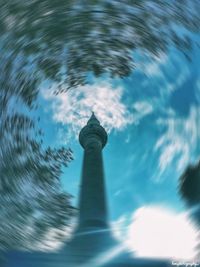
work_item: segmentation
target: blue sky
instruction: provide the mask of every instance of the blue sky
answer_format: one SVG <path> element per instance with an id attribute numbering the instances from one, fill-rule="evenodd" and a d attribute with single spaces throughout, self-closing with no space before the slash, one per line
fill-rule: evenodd
<path id="1" fill-rule="evenodd" d="M 42 105 L 39 110 L 41 121 L 41 125 L 46 137 L 46 143 L 53 146 L 68 145 L 74 152 L 75 160 L 65 169 L 61 179 L 63 188 L 74 196 L 73 202 L 76 206 L 80 180 L 83 151 L 77 140 L 78 133 L 83 125 L 87 122 L 92 110 L 109 133 L 109 140 L 104 152 L 104 159 L 107 189 L 108 203 L 111 221 L 131 225 L 135 213 L 142 208 L 151 208 L 153 213 L 159 207 L 157 215 L 162 209 L 163 213 L 170 210 L 171 217 L 185 214 L 186 209 L 177 192 L 178 179 L 188 164 L 196 162 L 199 158 L 200 152 L 200 120 L 200 72 L 198 66 L 200 58 L 200 52 L 196 48 L 192 53 L 192 62 L 187 61 L 183 55 L 176 50 L 172 50 L 168 55 L 163 55 L 160 59 L 150 60 L 145 57 L 140 57 L 136 63 L 136 70 L 128 77 L 122 80 L 112 80 L 105 76 L 100 79 L 91 79 L 90 84 L 70 91 L 57 96 L 53 96 L 47 85 L 43 84 L 40 100 Z M 189 239 L 187 235 L 185 242 Z"/>

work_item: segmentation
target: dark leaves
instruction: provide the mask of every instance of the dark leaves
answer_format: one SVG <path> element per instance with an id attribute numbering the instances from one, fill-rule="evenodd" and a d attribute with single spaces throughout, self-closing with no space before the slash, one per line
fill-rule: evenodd
<path id="1" fill-rule="evenodd" d="M 193 166 L 188 166 L 184 173 L 183 174 L 180 178 L 180 187 L 179 189 L 182 196 L 188 204 L 189 206 L 193 206 L 199 204 L 200 202 L 200 164 L 198 163 L 197 165 Z"/>
<path id="2" fill-rule="evenodd" d="M 37 76 L 33 77 L 31 71 L 32 69 L 27 70 L 24 66 L 25 62 L 24 57 L 14 57 L 11 63 L 9 56 L 6 54 L 1 56 L 0 69 L 0 101 L 1 105 L 0 120 L 0 250 L 11 249 L 39 249 L 41 244 L 46 241 L 48 233 L 56 228 L 62 232 L 64 228 L 69 226 L 71 219 L 74 214 L 74 209 L 71 205 L 71 196 L 63 191 L 60 184 L 60 176 L 62 172 L 62 167 L 67 166 L 72 159 L 72 151 L 65 147 L 57 148 L 43 147 L 40 140 L 44 135 L 42 130 L 38 128 L 37 124 L 40 120 L 35 121 L 31 112 L 33 103 L 37 96 L 38 92 L 37 86 L 38 84 Z"/>
<path id="3" fill-rule="evenodd" d="M 153 56 L 158 56 L 162 53 L 166 53 L 171 46 L 175 46 L 179 49 L 188 57 L 192 46 L 188 31 L 199 32 L 199 18 L 200 8 L 198 0 L 172 1 L 109 1 L 91 1 L 87 0 L 82 3 L 79 1 L 60 1 L 55 3 L 52 1 L 25 1 L 25 3 L 18 0 L 12 1 L 3 1 L 1 6 L 0 17 L 1 31 L 6 34 L 6 42 L 9 43 L 9 48 L 15 53 L 22 51 L 27 56 L 34 56 L 38 71 L 42 71 L 46 78 L 48 78 L 65 83 L 66 90 L 71 87 L 76 87 L 85 83 L 88 72 L 93 72 L 96 77 L 106 72 L 112 76 L 124 77 L 129 75 L 133 69 L 132 58 L 132 52 L 136 49 Z"/>

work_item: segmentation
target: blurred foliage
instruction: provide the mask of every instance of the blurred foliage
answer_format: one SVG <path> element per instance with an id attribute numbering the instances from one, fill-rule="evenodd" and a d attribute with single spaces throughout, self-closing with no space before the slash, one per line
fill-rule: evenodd
<path id="1" fill-rule="evenodd" d="M 156 0 L 125 0 L 121 1 L 115 0 L 86 0 L 82 1 L 78 0 L 69 1 L 29 0 L 22 1 L 18 0 L 2 0 L 0 12 L 0 32 L 5 41 L 5 49 L 13 51 L 17 54 L 22 53 L 33 58 L 39 70 L 43 72 L 46 77 L 57 81 L 66 86 L 58 88 L 58 92 L 64 90 L 84 84 L 87 79 L 87 74 L 92 72 L 97 76 L 107 72 L 112 77 L 116 76 L 120 77 L 124 77 L 130 74 L 134 67 L 133 51 L 138 50 L 143 53 L 154 56 L 159 56 L 163 53 L 166 53 L 171 46 L 175 46 L 188 57 L 192 44 L 189 32 L 199 32 L 200 16 L 199 18 L 200 10 L 199 0 Z"/>
<path id="2" fill-rule="evenodd" d="M 187 167 L 187 168 L 180 178 L 179 189 L 181 195 L 184 199 L 188 205 L 189 207 L 194 206 L 198 204 L 200 204 L 200 161 L 199 163 L 195 165 L 191 165 Z"/>
<path id="3" fill-rule="evenodd" d="M 190 214 L 191 218 L 195 223 L 199 230 L 200 228 L 200 161 L 195 165 L 189 165 L 179 179 L 179 191 L 182 197 L 185 201 L 187 205 L 190 209 Z M 197 254 L 196 257 L 199 262 L 200 256 L 200 243 L 199 239 L 200 235 L 200 230 L 198 233 L 198 239 L 197 241 L 198 243 L 196 247 Z"/>
<path id="4" fill-rule="evenodd" d="M 43 131 L 37 127 L 38 121 L 31 118 L 30 108 L 33 109 L 33 100 L 37 95 L 37 90 L 38 82 L 33 73 L 29 72 L 24 67 L 24 60 L 22 57 L 14 59 L 10 62 L 7 58 L 7 54 L 0 55 L 0 121 L 0 250 L 13 249 L 37 249 L 47 240 L 47 234 L 55 229 L 62 231 L 65 227 L 69 227 L 71 219 L 75 213 L 75 209 L 71 205 L 71 196 L 62 190 L 60 182 L 60 176 L 62 172 L 62 166 L 66 167 L 73 158 L 71 150 L 65 147 L 58 148 L 44 147 L 43 142 Z M 65 233 L 63 232 L 63 236 L 60 234 L 54 237 L 60 239 L 64 237 Z"/>
<path id="5" fill-rule="evenodd" d="M 66 236 L 66 228 L 71 226 L 70 221 L 74 214 L 74 208 L 70 204 L 70 200 L 69 195 L 66 194 L 54 189 L 54 191 L 46 190 L 35 191 L 36 186 L 32 185 L 32 193 L 36 196 L 27 196 L 22 190 L 21 195 L 17 194 L 4 194 L 1 197 L 1 206 L 6 207 L 6 208 L 1 209 L 0 234 L 0 250 L 33 250 L 48 249 L 48 245 L 47 240 L 54 241 L 52 242 L 63 241 Z M 61 230 L 51 239 L 47 236 L 56 230 Z"/>

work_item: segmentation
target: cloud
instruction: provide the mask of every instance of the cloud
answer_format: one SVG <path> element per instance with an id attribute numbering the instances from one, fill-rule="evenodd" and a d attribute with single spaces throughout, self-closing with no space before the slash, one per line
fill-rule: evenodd
<path id="1" fill-rule="evenodd" d="M 144 117 L 153 112 L 153 108 L 152 104 L 146 101 L 138 101 L 133 104 L 134 114 L 134 121 L 138 122 L 139 121 Z"/>
<path id="2" fill-rule="evenodd" d="M 106 83 L 102 83 L 100 84 L 83 86 L 73 90 L 71 90 L 66 93 L 62 93 L 56 96 L 52 94 L 52 90 L 43 90 L 43 96 L 45 99 L 50 101 L 53 114 L 53 120 L 67 126 L 71 133 L 77 135 L 79 131 L 86 123 L 88 119 L 91 116 L 91 112 L 94 111 L 96 115 L 108 132 L 115 130 L 122 130 L 128 125 L 133 122 L 133 117 L 128 108 L 123 102 L 123 91 L 122 87 L 112 88 L 110 84 Z"/>
<path id="3" fill-rule="evenodd" d="M 121 217 L 116 223 L 114 228 L 115 236 L 119 239 L 126 243 L 127 247 L 134 252 L 134 255 L 139 257 L 160 258 L 183 260 L 192 260 L 195 256 L 195 250 L 197 234 L 197 231 L 190 221 L 186 213 L 181 213 L 177 214 L 173 211 L 159 206 L 145 206 L 136 210 L 133 214 L 131 223 L 126 228 L 126 234 L 124 231 L 124 227 L 126 224 L 126 217 Z"/>
<path id="4" fill-rule="evenodd" d="M 169 119 L 162 119 L 158 120 L 158 126 L 161 125 L 167 127 L 166 133 L 160 137 L 157 141 L 155 146 L 155 150 L 160 150 L 159 165 L 159 170 L 161 175 L 171 163 L 177 158 L 177 171 L 181 173 L 191 159 L 191 155 L 194 155 L 198 142 L 200 135 L 200 125 L 198 122 L 200 114 L 200 108 L 193 106 L 190 110 L 188 117 L 184 118 L 178 116 L 174 113 L 172 113 Z"/>
<path id="5" fill-rule="evenodd" d="M 162 66 L 167 64 L 169 62 L 169 58 L 165 55 L 164 54 L 159 58 L 155 59 L 155 57 L 153 61 L 149 61 L 144 64 L 143 69 L 143 71 L 147 74 L 145 75 L 152 76 L 162 76 L 163 78 L 162 74 L 163 76 L 161 68 Z"/>
<path id="6" fill-rule="evenodd" d="M 137 65 L 136 71 L 145 74 L 146 78 L 141 80 L 140 86 L 138 92 L 139 96 L 144 94 L 145 99 L 149 98 L 149 102 L 152 103 L 152 106 L 160 112 L 160 111 L 164 112 L 168 107 L 169 99 L 172 93 L 183 86 L 186 81 L 187 81 L 191 74 L 191 69 L 188 65 L 184 58 L 176 51 L 175 53 L 171 51 L 171 53 L 167 56 L 164 54 L 159 57 L 160 58 L 155 59 L 151 59 L 148 57 L 142 57 Z"/>
<path id="7" fill-rule="evenodd" d="M 167 65 L 169 62 L 169 57 L 165 54 L 160 54 L 160 56 L 158 57 L 150 58 L 146 55 L 142 54 L 140 54 L 139 59 L 135 64 L 136 66 L 136 70 L 137 70 L 144 73 L 149 77 L 153 77 L 161 76 L 163 77 L 162 73 L 161 68 L 163 65 Z"/>

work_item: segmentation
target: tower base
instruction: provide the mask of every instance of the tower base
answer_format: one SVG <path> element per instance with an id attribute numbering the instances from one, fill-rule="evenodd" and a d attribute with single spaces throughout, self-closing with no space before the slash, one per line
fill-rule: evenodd
<path id="1" fill-rule="evenodd" d="M 92 227 L 86 227 L 83 229 L 77 229 L 73 235 L 73 238 L 69 242 L 61 251 L 66 253 L 67 261 L 69 265 L 67 266 L 95 266 L 96 262 L 101 262 L 104 257 L 107 257 L 107 254 L 116 248 L 121 246 L 114 238 L 109 228 L 108 227 L 104 228 Z"/>

